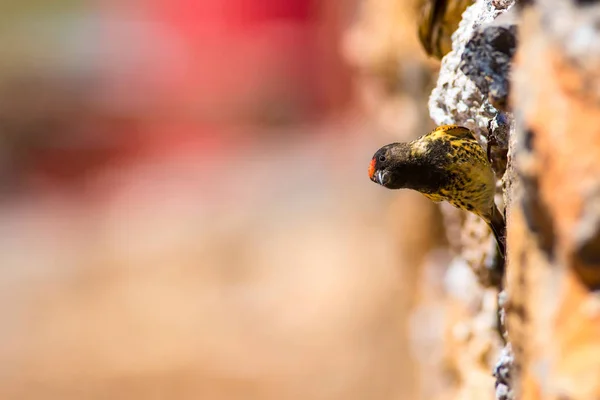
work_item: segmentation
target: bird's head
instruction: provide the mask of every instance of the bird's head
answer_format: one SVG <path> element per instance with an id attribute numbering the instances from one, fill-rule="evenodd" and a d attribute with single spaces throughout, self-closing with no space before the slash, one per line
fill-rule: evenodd
<path id="1" fill-rule="evenodd" d="M 369 177 L 372 181 L 390 189 L 398 189 L 408 187 L 407 182 L 410 178 L 410 146 L 406 143 L 393 143 L 380 148 L 374 155 L 369 166 Z"/>

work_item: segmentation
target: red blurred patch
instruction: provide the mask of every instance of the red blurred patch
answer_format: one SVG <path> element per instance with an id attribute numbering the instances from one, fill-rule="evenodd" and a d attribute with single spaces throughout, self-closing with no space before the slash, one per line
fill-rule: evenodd
<path id="1" fill-rule="evenodd" d="M 375 172 L 375 165 L 376 161 L 375 158 L 373 158 L 370 163 L 368 173 L 369 171 L 369 178 L 372 180 Z"/>

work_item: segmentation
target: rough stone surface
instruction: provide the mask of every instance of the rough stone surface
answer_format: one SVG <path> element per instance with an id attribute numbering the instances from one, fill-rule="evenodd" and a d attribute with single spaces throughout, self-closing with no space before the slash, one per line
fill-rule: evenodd
<path id="1" fill-rule="evenodd" d="M 600 182 L 600 105 L 598 101 L 600 84 L 600 33 L 597 28 L 600 21 L 600 5 L 540 0 L 523 10 L 519 48 L 515 59 L 513 104 L 518 122 L 509 150 L 509 190 L 512 203 L 509 207 L 507 288 L 509 300 L 506 306 L 508 334 L 515 356 L 514 384 L 518 398 L 523 400 L 552 399 L 600 399 L 600 308 L 596 289 L 600 281 L 600 267 L 598 235 L 598 189 Z"/>
<path id="2" fill-rule="evenodd" d="M 496 109 L 508 110 L 508 103 L 510 72 L 511 61 L 517 46 L 517 25 L 509 22 L 505 24 L 484 25 L 477 28 L 466 45 L 461 57 L 460 70 L 473 81 L 482 94 L 487 95 L 490 102 Z"/>
<path id="3" fill-rule="evenodd" d="M 496 379 L 495 387 L 496 389 L 496 400 L 513 400 L 515 397 L 514 392 L 511 388 L 511 381 L 512 367 L 514 362 L 514 358 L 510 344 L 508 344 L 503 348 L 497 363 L 494 368 L 493 374 Z"/>
<path id="4" fill-rule="evenodd" d="M 488 157 L 492 162 L 492 167 L 497 177 L 498 176 L 503 176 L 506 170 L 509 138 L 510 134 L 512 117 L 503 112 L 498 112 L 489 123 L 487 136 L 488 148 Z"/>

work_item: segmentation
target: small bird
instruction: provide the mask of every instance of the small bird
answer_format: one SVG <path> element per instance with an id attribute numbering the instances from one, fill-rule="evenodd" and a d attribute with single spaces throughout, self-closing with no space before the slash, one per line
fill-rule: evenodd
<path id="1" fill-rule="evenodd" d="M 412 189 L 418 191 L 434 202 L 447 201 L 454 206 L 474 213 L 484 220 L 492 230 L 502 257 L 505 255 L 505 220 L 494 203 L 495 187 L 495 177 L 484 150 L 469 129 L 454 125 L 444 125 L 409 143 L 393 143 L 380 148 L 374 155 L 369 166 L 369 179 L 389 189 Z"/>

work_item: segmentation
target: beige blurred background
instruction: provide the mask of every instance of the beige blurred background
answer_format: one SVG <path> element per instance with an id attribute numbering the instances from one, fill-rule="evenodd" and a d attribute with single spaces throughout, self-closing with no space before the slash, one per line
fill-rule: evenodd
<path id="1" fill-rule="evenodd" d="M 410 139 L 430 127 L 425 104 L 436 66 L 427 61 L 417 42 L 412 2 L 400 0 L 329 1 L 305 0 L 166 0 L 0 2 L 0 399 L 409 399 L 423 396 L 422 375 L 414 359 L 436 364 L 440 357 L 426 339 L 440 334 L 434 314 L 415 332 L 408 315 L 417 297 L 436 297 L 436 277 L 421 279 L 421 266 L 446 263 L 445 252 L 429 253 L 442 244 L 436 209 L 415 193 L 390 193 L 367 180 L 367 165 L 375 149 L 389 141 Z M 415 349 L 410 335 L 419 337 L 425 348 Z M 426 379 L 429 393 L 436 383 Z"/>

